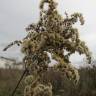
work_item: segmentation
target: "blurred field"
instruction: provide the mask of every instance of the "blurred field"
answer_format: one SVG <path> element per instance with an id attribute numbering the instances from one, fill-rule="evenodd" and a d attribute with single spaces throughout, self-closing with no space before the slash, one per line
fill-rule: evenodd
<path id="1" fill-rule="evenodd" d="M 12 92 L 16 86 L 17 83 L 22 73 L 22 71 L 15 69 L 0 69 L 0 96 L 11 96 Z M 22 84 L 22 81 L 19 87 L 16 92 L 16 95 L 14 96 L 23 96 L 22 93 L 24 88 L 24 84 Z"/>
<path id="2" fill-rule="evenodd" d="M 51 70 L 48 72 L 46 73 L 49 75 L 44 75 L 49 77 L 44 77 L 45 80 L 50 79 L 53 85 L 54 89 L 53 91 L 55 95 L 53 96 L 96 96 L 96 67 L 92 67 L 94 68 L 85 68 L 79 69 L 80 75 L 81 76 L 79 84 L 76 86 L 74 86 L 74 84 L 66 79 L 66 78 L 61 76 L 60 73 L 56 72 L 55 72 L 52 70 Z M 11 94 L 17 83 L 17 82 L 19 79 L 23 71 L 21 70 L 13 69 L 15 70 L 11 69 L 0 69 L 0 96 L 11 96 Z M 22 81 L 17 90 L 15 96 L 23 96 L 24 82 Z M 61 90 L 62 87 L 65 90 Z M 60 93 L 62 95 L 57 95 Z"/>

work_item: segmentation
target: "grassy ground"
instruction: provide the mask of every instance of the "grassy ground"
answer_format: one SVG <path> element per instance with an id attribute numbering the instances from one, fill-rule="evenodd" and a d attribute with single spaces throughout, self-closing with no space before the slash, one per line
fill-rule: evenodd
<path id="1" fill-rule="evenodd" d="M 8 69 L 4 70 L 6 69 L 0 69 L 0 96 L 11 96 L 12 93 L 14 89 L 15 88 L 18 81 L 22 73 L 22 71 L 18 70 L 14 69 L 16 70 Z M 24 84 L 21 83 L 20 86 L 16 92 L 16 95 L 14 96 L 23 96 L 22 93 L 24 88 Z"/>
<path id="2" fill-rule="evenodd" d="M 79 72 L 80 72 L 80 76 L 81 76 L 79 84 L 76 86 L 75 86 L 72 84 L 66 79 L 61 77 L 60 74 L 53 71 L 51 71 L 48 73 L 46 74 L 49 74 L 45 76 L 48 76 L 48 80 L 50 77 L 50 79 L 52 82 L 54 89 L 55 90 L 53 90 L 55 94 L 60 94 L 60 96 L 96 96 L 96 67 L 95 67 L 92 69 L 88 68 L 84 69 L 80 69 Z M 16 86 L 17 83 L 23 71 L 22 71 L 15 69 L 16 70 L 10 69 L 0 69 L 0 96 L 11 96 L 12 92 Z M 24 84 L 22 81 L 21 83 L 15 94 L 15 96 L 23 96 Z M 63 92 L 60 92 L 61 87 L 62 88 L 64 89 Z M 46 77 L 43 78 L 47 79 L 47 77 Z"/>

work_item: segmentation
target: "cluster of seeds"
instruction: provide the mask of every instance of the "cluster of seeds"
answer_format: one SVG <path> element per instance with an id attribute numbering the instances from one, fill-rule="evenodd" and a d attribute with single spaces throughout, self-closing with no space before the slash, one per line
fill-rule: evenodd
<path id="1" fill-rule="evenodd" d="M 25 82 L 26 80 L 26 85 L 24 93 L 24 96 L 52 96 L 52 87 L 51 82 L 47 82 L 47 84 L 45 85 L 39 81 L 44 72 L 48 70 L 49 66 L 48 65 L 51 61 L 47 53 L 47 52 L 51 53 L 53 59 L 54 59 L 58 62 L 56 66 L 55 64 L 53 67 L 54 70 L 60 71 L 66 75 L 69 79 L 75 81 L 73 82 L 78 83 L 79 77 L 78 71 L 72 66 L 70 61 L 69 59 L 70 55 L 76 52 L 78 52 L 81 56 L 81 54 L 85 54 L 89 63 L 91 63 L 91 57 L 90 52 L 85 44 L 85 42 L 81 41 L 79 37 L 78 29 L 73 27 L 74 24 L 79 20 L 82 26 L 84 24 L 84 20 L 82 14 L 78 13 L 71 14 L 70 18 L 66 12 L 66 17 L 64 18 L 59 14 L 56 8 L 57 8 L 57 3 L 52 0 L 42 0 L 40 6 L 40 19 L 37 24 L 31 23 L 26 29 L 27 33 L 28 33 L 26 37 L 22 40 L 13 42 L 4 49 L 5 50 L 6 50 L 14 44 L 21 45 L 21 50 L 22 52 L 25 56 L 23 60 L 24 64 L 25 62 L 25 67 L 28 71 L 27 78 L 26 76 Z M 48 4 L 48 10 L 44 9 L 45 4 Z M 64 53 L 68 52 L 67 53 L 67 54 Z"/>

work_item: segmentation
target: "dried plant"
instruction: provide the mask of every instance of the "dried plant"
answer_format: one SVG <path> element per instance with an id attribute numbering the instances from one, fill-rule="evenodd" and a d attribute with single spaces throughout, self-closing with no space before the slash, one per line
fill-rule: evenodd
<path id="1" fill-rule="evenodd" d="M 79 20 L 82 26 L 84 24 L 84 20 L 82 14 L 78 13 L 75 13 L 70 16 L 69 17 L 67 13 L 65 13 L 66 17 L 64 18 L 59 14 L 56 8 L 57 8 L 57 3 L 52 0 L 42 0 L 40 4 L 40 20 L 35 24 L 30 24 L 26 29 L 27 33 L 28 33 L 26 37 L 22 40 L 13 42 L 4 49 L 5 50 L 6 50 L 13 45 L 16 44 L 21 46 L 21 50 L 22 52 L 25 56 L 23 60 L 24 63 L 28 73 L 25 80 L 26 84 L 26 86 L 24 92 L 24 96 L 52 96 L 52 86 L 50 81 L 45 84 L 43 84 L 40 80 L 40 79 L 45 71 L 47 71 L 49 67 L 49 65 L 48 65 L 51 61 L 47 53 L 47 52 L 51 53 L 53 59 L 55 59 L 58 63 L 55 65 L 53 67 L 54 70 L 60 71 L 76 84 L 78 83 L 79 79 L 79 77 L 78 70 L 73 67 L 69 59 L 70 55 L 76 53 L 74 52 L 78 52 L 81 56 L 81 54 L 85 54 L 89 63 L 91 63 L 91 56 L 90 52 L 85 44 L 85 42 L 81 41 L 79 37 L 78 29 L 73 27 L 74 24 Z M 45 4 L 48 4 L 48 9 L 44 9 Z M 64 53 L 68 52 L 67 53 L 67 54 Z"/>

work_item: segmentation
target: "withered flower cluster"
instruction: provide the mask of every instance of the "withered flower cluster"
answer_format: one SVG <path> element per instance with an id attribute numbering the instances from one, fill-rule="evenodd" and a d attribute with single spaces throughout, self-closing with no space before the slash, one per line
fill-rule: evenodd
<path id="1" fill-rule="evenodd" d="M 25 67 L 26 67 L 28 71 L 28 75 L 27 75 L 25 80 L 26 86 L 24 92 L 24 96 L 52 96 L 52 87 L 51 82 L 47 82 L 46 84 L 41 83 L 40 77 L 41 78 L 43 73 L 47 71 L 49 67 L 49 65 L 48 65 L 51 61 L 47 53 L 47 52 L 51 53 L 53 59 L 55 59 L 58 63 L 55 65 L 53 67 L 54 70 L 60 71 L 65 75 L 71 80 L 76 83 L 78 82 L 79 78 L 78 70 L 73 67 L 69 59 L 70 55 L 76 52 L 78 52 L 81 56 L 81 54 L 85 54 L 89 63 L 91 63 L 91 58 L 90 53 L 87 46 L 86 47 L 85 42 L 81 41 L 79 37 L 78 29 L 73 27 L 74 24 L 79 20 L 82 26 L 84 24 L 84 20 L 82 14 L 78 13 L 75 13 L 70 16 L 66 13 L 66 17 L 64 18 L 59 14 L 56 8 L 57 8 L 57 3 L 52 0 L 42 0 L 40 4 L 40 19 L 37 24 L 30 24 L 26 29 L 26 30 L 28 33 L 26 37 L 22 40 L 20 41 L 16 41 L 7 46 L 4 50 L 5 50 L 11 46 L 12 45 L 16 44 L 21 46 L 21 50 L 25 55 L 23 62 L 25 63 Z M 44 8 L 46 7 L 45 4 L 46 4 L 48 5 L 48 9 Z M 67 51 L 67 55 L 66 53 Z"/>

